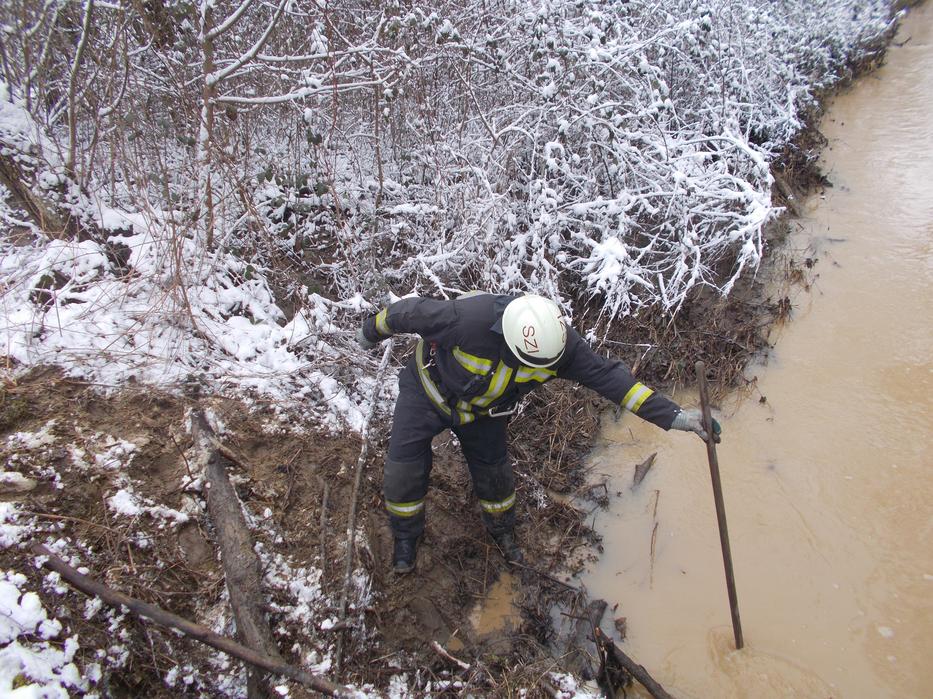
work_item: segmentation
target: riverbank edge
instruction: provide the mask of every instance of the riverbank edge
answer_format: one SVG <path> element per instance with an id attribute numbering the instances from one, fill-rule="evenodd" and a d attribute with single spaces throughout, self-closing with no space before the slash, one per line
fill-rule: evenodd
<path id="1" fill-rule="evenodd" d="M 718 297 L 706 289 L 697 289 L 674 320 L 652 311 L 623 321 L 604 339 L 604 350 L 635 349 L 623 355 L 634 357 L 630 365 L 638 378 L 654 388 L 671 393 L 696 386 L 695 361 L 704 360 L 714 397 L 749 386 L 744 372 L 751 363 L 765 361 L 773 345 L 773 333 L 792 316 L 791 294 L 799 288 L 808 293 L 815 260 L 788 246 L 791 226 L 802 214 L 801 204 L 820 186 L 833 186 L 819 167 L 819 157 L 828 143 L 820 131 L 820 123 L 832 99 L 881 66 L 898 30 L 902 13 L 924 4 L 925 0 L 896 0 L 891 9 L 892 27 L 857 60 L 848 66 L 844 79 L 818 95 L 813 107 L 804 115 L 804 128 L 771 165 L 773 199 L 786 210 L 765 226 L 765 252 L 760 267 L 739 280 L 729 297 Z M 574 429 L 562 432 L 549 456 L 560 454 L 559 459 L 547 459 L 537 468 L 533 460 L 517 458 L 516 469 L 533 472 L 536 480 L 558 472 L 569 487 L 562 494 L 572 498 L 586 497 L 599 506 L 608 507 L 608 496 L 595 484 L 588 482 L 586 464 L 599 437 L 601 416 L 607 413 L 606 403 L 571 386 L 562 386 L 535 398 L 513 432 L 513 439 L 520 442 L 547 429 L 554 403 L 562 405 L 560 412 L 573 416 Z M 582 522 L 581 532 L 596 553 L 601 554 L 600 535 Z M 576 575 L 585 567 L 586 557 L 574 556 L 567 572 Z M 586 309 L 583 317 L 596 317 L 599 309 Z"/>

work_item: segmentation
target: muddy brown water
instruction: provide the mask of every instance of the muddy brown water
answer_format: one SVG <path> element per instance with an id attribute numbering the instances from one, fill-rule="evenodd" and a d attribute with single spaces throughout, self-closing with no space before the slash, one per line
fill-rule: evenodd
<path id="1" fill-rule="evenodd" d="M 767 366 L 750 368 L 761 392 L 729 396 L 720 407 L 725 438 L 719 452 L 746 649 L 735 652 L 704 445 L 692 435 L 664 433 L 630 416 L 605 427 L 595 469 L 610 475 L 618 496 L 595 524 L 604 536 L 606 554 L 584 580 L 592 594 L 620 605 L 614 615 L 628 617 L 628 639 L 622 646 L 676 697 L 933 697 L 933 349 L 933 6 L 928 3 L 912 12 L 899 34 L 883 68 L 861 80 L 835 100 L 823 124 L 830 142 L 823 164 L 834 187 L 811 200 L 794 244 L 813 247 L 818 278 L 811 292 L 796 295 L 793 320 L 782 330 Z M 653 469 L 636 491 L 630 489 L 634 465 L 653 452 L 659 452 Z M 695 405 L 695 395 L 676 396 L 683 403 Z"/>

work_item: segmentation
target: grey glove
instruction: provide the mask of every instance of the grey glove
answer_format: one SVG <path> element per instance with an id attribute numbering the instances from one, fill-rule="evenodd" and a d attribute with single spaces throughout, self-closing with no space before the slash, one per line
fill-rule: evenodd
<path id="1" fill-rule="evenodd" d="M 703 425 L 702 412 L 698 409 L 682 409 L 675 417 L 670 429 L 686 431 L 692 431 L 699 435 L 704 442 L 708 442 L 708 437 Z M 718 444 L 721 440 L 721 427 L 715 418 L 711 418 L 714 442 Z"/>
<path id="2" fill-rule="evenodd" d="M 364 350 L 371 350 L 378 346 L 379 343 L 370 341 L 365 335 L 362 328 L 359 328 L 356 334 L 356 339 L 360 345 Z"/>

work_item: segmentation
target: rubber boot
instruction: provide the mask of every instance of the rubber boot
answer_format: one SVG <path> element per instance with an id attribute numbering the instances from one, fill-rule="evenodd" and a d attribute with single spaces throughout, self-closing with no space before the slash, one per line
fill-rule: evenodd
<path id="1" fill-rule="evenodd" d="M 524 559 L 523 553 L 515 539 L 514 532 L 511 530 L 496 533 L 493 537 L 506 562 L 510 565 L 523 563 Z"/>
<path id="2" fill-rule="evenodd" d="M 416 538 L 395 538 L 394 543 L 392 563 L 393 570 L 396 574 L 401 575 L 407 574 L 413 571 L 415 567 L 418 539 Z"/>

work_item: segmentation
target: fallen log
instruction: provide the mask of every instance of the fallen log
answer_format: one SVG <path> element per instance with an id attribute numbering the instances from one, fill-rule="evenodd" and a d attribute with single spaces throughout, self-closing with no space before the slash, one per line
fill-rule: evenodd
<path id="1" fill-rule="evenodd" d="M 603 599 L 596 599 L 590 601 L 587 605 L 584 615 L 577 618 L 573 633 L 570 638 L 569 653 L 565 664 L 570 671 L 586 680 L 591 680 L 597 677 L 598 670 L 593 661 L 596 656 L 596 648 L 593 644 L 595 639 L 593 634 L 597 631 L 608 605 Z"/>
<path id="2" fill-rule="evenodd" d="M 31 546 L 31 551 L 37 556 L 44 557 L 43 566 L 61 575 L 63 579 L 84 594 L 101 599 L 104 603 L 117 608 L 124 607 L 138 617 L 148 619 L 159 625 L 175 629 L 198 641 L 265 671 L 294 680 L 304 686 L 329 696 L 342 697 L 354 697 L 357 693 L 347 687 L 336 684 L 245 646 L 227 637 L 214 633 L 207 628 L 156 606 L 128 596 L 80 573 L 43 545 L 36 543 Z"/>
<path id="3" fill-rule="evenodd" d="M 191 429 L 194 440 L 200 451 L 200 460 L 206 464 L 206 476 L 209 487 L 205 488 L 208 511 L 216 531 L 226 583 L 239 641 L 248 647 L 278 661 L 282 660 L 263 611 L 264 603 L 261 588 L 261 568 L 242 509 L 242 505 L 227 475 L 224 461 L 216 447 L 218 441 L 203 412 L 199 408 L 191 411 Z M 261 674 L 251 669 L 248 679 L 248 697 L 252 699 L 266 696 Z"/>
<path id="4" fill-rule="evenodd" d="M 653 679 L 644 667 L 638 664 L 625 654 L 600 628 L 596 626 L 595 631 L 596 640 L 608 658 L 612 658 L 616 662 L 644 687 L 654 699 L 674 699 L 667 691 Z"/>

